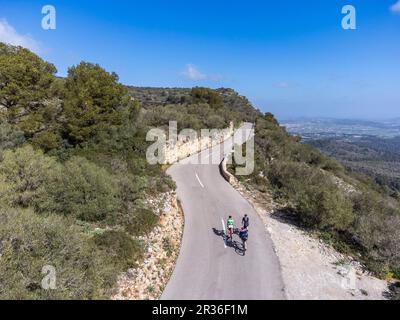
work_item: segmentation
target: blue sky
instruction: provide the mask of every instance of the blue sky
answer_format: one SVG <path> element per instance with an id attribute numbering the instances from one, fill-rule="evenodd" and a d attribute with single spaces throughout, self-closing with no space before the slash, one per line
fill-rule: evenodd
<path id="1" fill-rule="evenodd" d="M 54 0 L 40 1 L 0 0 L 0 40 L 19 43 L 30 47 L 57 67 L 60 75 L 66 75 L 68 67 L 83 60 L 100 64 L 109 71 L 118 72 L 122 83 L 141 86 L 190 87 L 194 86 L 231 87 L 249 98 L 257 108 L 274 113 L 280 118 L 305 116 L 310 117 L 365 118 L 371 119 L 400 117 L 400 3 L 395 6 L 396 0 L 342 0 L 230 1 L 151 0 L 143 1 L 58 1 Z M 57 30 L 46 30 L 41 29 L 41 8 L 48 3 L 56 7 L 57 13 Z M 341 9 L 346 3 L 355 6 L 357 13 L 357 30 L 343 30 L 341 26 L 342 15 Z"/>

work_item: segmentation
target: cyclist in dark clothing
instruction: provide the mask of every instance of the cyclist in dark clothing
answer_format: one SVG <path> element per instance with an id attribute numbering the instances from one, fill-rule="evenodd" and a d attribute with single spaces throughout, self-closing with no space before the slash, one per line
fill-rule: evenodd
<path id="1" fill-rule="evenodd" d="M 242 220 L 242 226 L 247 229 L 249 226 L 249 218 L 247 214 L 245 214 Z"/>
<path id="2" fill-rule="evenodd" d="M 239 233 L 239 236 L 242 241 L 244 251 L 245 250 L 247 250 L 247 245 L 246 243 L 248 239 L 249 235 L 247 227 L 242 227 Z"/>

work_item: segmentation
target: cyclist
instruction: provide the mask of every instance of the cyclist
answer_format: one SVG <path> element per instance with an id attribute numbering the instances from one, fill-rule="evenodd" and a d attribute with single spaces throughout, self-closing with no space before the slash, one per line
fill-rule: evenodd
<path id="1" fill-rule="evenodd" d="M 248 233 L 248 228 L 244 227 L 242 227 L 239 233 L 239 236 L 242 241 L 243 247 L 243 249 L 246 251 L 247 250 L 247 246 L 246 242 L 247 242 L 249 234 Z"/>
<path id="2" fill-rule="evenodd" d="M 242 219 L 242 226 L 247 229 L 249 226 L 249 218 L 247 214 L 246 213 Z"/>
<path id="3" fill-rule="evenodd" d="M 228 235 L 230 239 L 232 239 L 234 228 L 234 221 L 232 217 L 233 216 L 229 216 L 228 220 L 227 221 L 227 225 Z"/>

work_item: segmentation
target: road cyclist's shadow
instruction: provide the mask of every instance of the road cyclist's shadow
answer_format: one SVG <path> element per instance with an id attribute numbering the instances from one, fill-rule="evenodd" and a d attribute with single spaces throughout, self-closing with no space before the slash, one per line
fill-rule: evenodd
<path id="1" fill-rule="evenodd" d="M 229 237 L 226 234 L 223 230 L 218 230 L 215 228 L 211 229 L 213 230 L 214 234 L 222 238 L 226 246 L 231 248 L 235 250 L 235 251 L 238 255 L 245 256 L 245 250 L 242 243 L 234 240 Z M 236 231 L 235 234 L 237 233 Z"/>

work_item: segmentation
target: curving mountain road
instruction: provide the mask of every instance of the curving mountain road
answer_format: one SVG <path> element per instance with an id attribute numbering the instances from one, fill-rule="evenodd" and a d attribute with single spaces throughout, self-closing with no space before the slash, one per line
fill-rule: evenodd
<path id="1" fill-rule="evenodd" d="M 232 149 L 232 138 L 221 145 L 190 157 L 171 167 L 168 172 L 177 183 L 177 193 L 182 205 L 185 216 L 185 224 L 182 245 L 175 270 L 161 298 L 165 300 L 216 300 L 229 299 L 236 300 L 285 299 L 279 263 L 278 259 L 274 252 L 272 242 L 257 214 L 249 203 L 227 182 L 220 176 L 218 164 L 197 165 L 189 163 L 195 158 L 200 156 L 213 159 L 213 163 L 218 163 L 226 153 Z M 227 245 L 222 236 L 215 233 L 212 228 L 222 231 L 228 215 L 232 215 L 238 226 L 245 212 L 250 216 L 250 228 L 248 246 L 248 250 L 244 256 L 242 250 Z M 251 124 L 245 124 L 243 128 L 251 128 Z M 238 236 L 233 239 L 240 243 Z"/>

